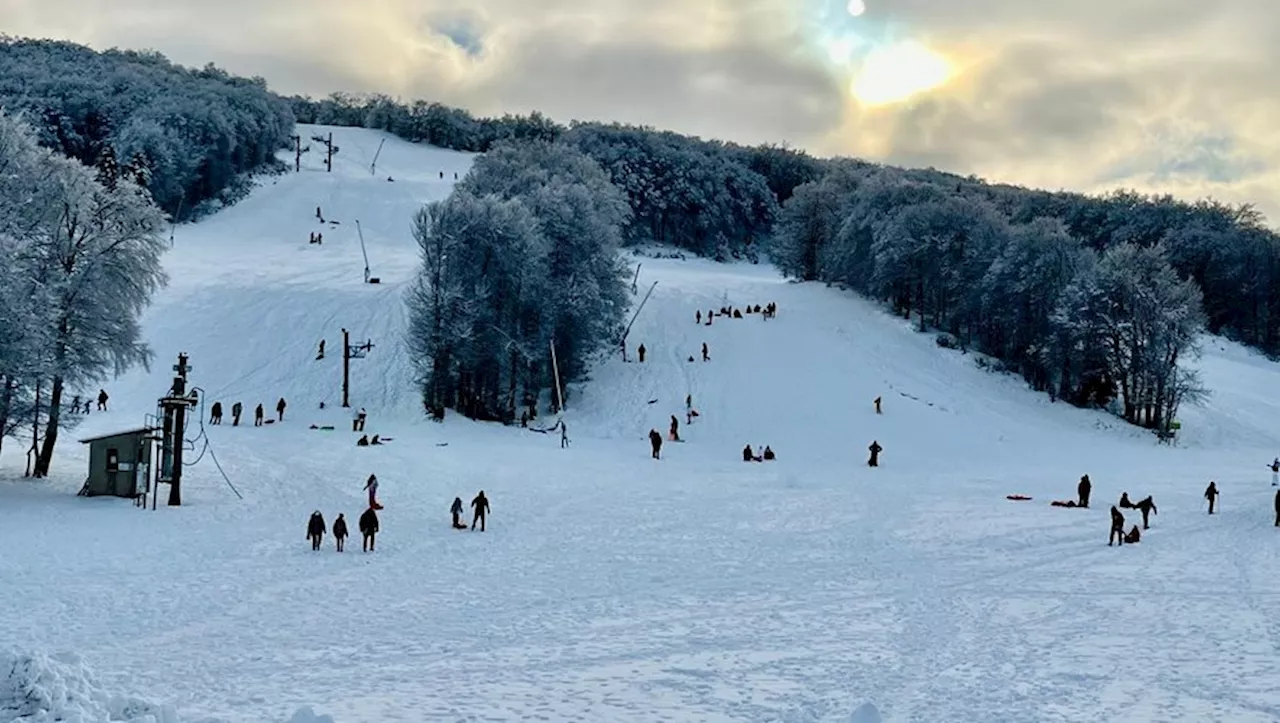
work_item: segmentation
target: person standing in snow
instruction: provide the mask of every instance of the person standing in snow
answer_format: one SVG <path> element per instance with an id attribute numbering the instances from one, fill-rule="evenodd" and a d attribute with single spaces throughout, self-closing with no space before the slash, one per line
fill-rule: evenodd
<path id="1" fill-rule="evenodd" d="M 93 400 L 87 399 L 84 401 L 83 414 L 87 415 L 90 414 L 92 401 Z"/>
<path id="2" fill-rule="evenodd" d="M 882 448 L 878 443 L 878 441 L 873 440 L 872 444 L 869 446 L 870 456 L 868 462 L 868 466 L 873 467 L 878 467 L 878 456 L 882 450 Z"/>
<path id="3" fill-rule="evenodd" d="M 703 341 L 701 348 L 702 360 L 705 362 L 709 361 L 709 352 L 708 345 Z"/>
<path id="4" fill-rule="evenodd" d="M 255 418 L 254 425 L 255 427 L 262 426 L 264 422 L 264 410 L 263 406 L 260 402 L 256 407 L 255 412 Z"/>
<path id="5" fill-rule="evenodd" d="M 222 420 L 223 412 L 223 408 L 220 402 L 214 402 L 211 409 L 211 424 L 216 425 L 220 425 Z"/>
<path id="6" fill-rule="evenodd" d="M 706 316 L 706 320 L 705 325 L 708 326 L 712 326 L 713 320 L 714 315 L 713 310 L 709 309 Z"/>
<path id="7" fill-rule="evenodd" d="M 312 550 L 316 551 L 320 549 L 322 538 L 326 531 L 325 523 L 320 511 L 316 510 L 310 517 L 308 524 L 307 535 L 312 544 Z"/>
<path id="8" fill-rule="evenodd" d="M 1142 513 L 1143 521 L 1143 529 L 1149 529 L 1148 519 L 1150 514 L 1158 512 L 1152 496 L 1149 496 L 1132 506 L 1137 509 Z"/>
<path id="9" fill-rule="evenodd" d="M 644 362 L 646 353 L 646 348 L 643 343 L 639 345 L 637 351 L 640 364 Z"/>
<path id="10" fill-rule="evenodd" d="M 239 424 L 243 408 L 241 402 L 236 401 L 232 406 L 233 426 L 238 426 Z"/>
<path id="11" fill-rule="evenodd" d="M 364 431 L 366 416 L 366 412 L 364 408 L 360 408 L 353 420 L 353 431 L 362 432 Z"/>
<path id="12" fill-rule="evenodd" d="M 702 314 L 699 308 L 696 312 L 695 321 L 699 326 L 702 322 Z"/>
<path id="13" fill-rule="evenodd" d="M 1091 482 L 1088 475 L 1086 474 L 1082 476 L 1077 488 L 1078 494 L 1078 498 L 1077 507 L 1088 508 L 1091 491 Z"/>
<path id="14" fill-rule="evenodd" d="M 336 543 L 336 552 L 344 552 L 344 547 L 345 539 L 348 535 L 348 528 L 343 514 L 339 513 L 333 525 L 332 531 L 335 537 Z"/>
<path id="15" fill-rule="evenodd" d="M 100 392 L 97 398 L 97 406 L 99 411 L 106 411 L 107 409 L 108 396 L 104 389 L 100 389 Z"/>
<path id="16" fill-rule="evenodd" d="M 320 360 L 324 359 L 325 351 L 325 339 L 319 340 L 318 353 L 315 359 Z"/>
<path id="17" fill-rule="evenodd" d="M 1272 487 L 1280 485 L 1280 458 L 1276 458 L 1270 465 L 1268 465 L 1272 472 Z"/>
<path id="18" fill-rule="evenodd" d="M 1111 515 L 1111 528 L 1109 538 L 1108 546 L 1112 546 L 1114 542 L 1118 542 L 1121 547 L 1124 543 L 1124 531 L 1123 529 L 1125 521 L 1123 515 L 1116 506 L 1112 506 L 1110 511 Z"/>
<path id="19" fill-rule="evenodd" d="M 480 526 L 480 531 L 484 532 L 486 516 L 490 509 L 489 502 L 482 489 L 471 503 L 474 513 L 471 528 L 474 532 L 477 522 Z"/>
<path id="20" fill-rule="evenodd" d="M 560 443 L 561 449 L 569 447 L 569 441 L 567 435 L 567 427 L 562 419 L 559 424 L 561 434 Z"/>
<path id="21" fill-rule="evenodd" d="M 1275 503 L 1274 501 L 1276 515 L 1275 526 L 1280 528 L 1280 490 L 1278 490 L 1275 497 Z"/>
<path id="22" fill-rule="evenodd" d="M 675 415 L 671 415 L 670 420 L 669 439 L 676 442 L 680 441 L 678 430 L 678 420 Z"/>
<path id="23" fill-rule="evenodd" d="M 1215 481 L 1211 481 L 1205 491 L 1204 498 L 1208 500 L 1209 504 L 1208 514 L 1214 514 L 1216 500 L 1219 495 L 1219 492 Z"/>
<path id="24" fill-rule="evenodd" d="M 278 421 L 283 422 L 283 416 L 286 406 L 286 401 L 282 396 L 277 403 L 276 408 L 278 415 Z"/>
<path id="25" fill-rule="evenodd" d="M 81 407 L 80 400 L 81 396 L 77 394 L 74 397 L 71 403 L 71 407 L 72 413 L 79 413 Z"/>
<path id="26" fill-rule="evenodd" d="M 655 429 L 651 429 L 649 433 L 649 437 L 651 445 L 651 457 L 656 460 L 660 459 L 660 452 L 662 444 L 662 437 Z"/>
<path id="27" fill-rule="evenodd" d="M 459 497 L 455 497 L 450 510 L 452 517 L 452 525 L 453 529 L 466 529 L 466 524 L 461 520 L 464 513 L 464 507 L 463 503 Z"/>
<path id="28" fill-rule="evenodd" d="M 377 501 L 377 491 L 379 483 L 375 474 L 371 474 L 366 483 L 363 489 L 368 491 L 368 504 L 371 509 L 381 509 L 382 507 Z"/>
<path id="29" fill-rule="evenodd" d="M 362 549 L 366 552 L 372 552 L 375 548 L 375 537 L 379 529 L 379 520 L 373 507 L 371 507 L 363 513 L 358 522 L 359 528 L 362 534 L 363 540 Z"/>

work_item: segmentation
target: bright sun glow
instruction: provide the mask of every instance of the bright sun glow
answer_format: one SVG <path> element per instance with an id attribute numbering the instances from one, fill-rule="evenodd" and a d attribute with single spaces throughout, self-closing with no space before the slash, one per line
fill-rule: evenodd
<path id="1" fill-rule="evenodd" d="M 903 42 L 875 49 L 867 57 L 851 87 L 854 97 L 865 105 L 876 106 L 900 102 L 918 94 L 942 86 L 951 76 L 951 69 L 947 61 L 940 55 L 915 42 Z"/>
<path id="2" fill-rule="evenodd" d="M 866 10 L 865 3 L 861 0 L 849 0 L 847 8 L 849 15 L 857 17 L 863 14 Z"/>

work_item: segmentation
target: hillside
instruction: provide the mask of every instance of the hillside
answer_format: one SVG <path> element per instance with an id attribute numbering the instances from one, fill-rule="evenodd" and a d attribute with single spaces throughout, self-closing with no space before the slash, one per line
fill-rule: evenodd
<path id="1" fill-rule="evenodd" d="M 7 447 L 0 470 L 0 576 L 5 592 L 0 627 L 17 650 L 80 653 L 107 689 L 175 705 L 187 720 L 282 721 L 305 704 L 339 722 L 400 720 L 843 721 L 868 700 L 889 720 L 1270 720 L 1280 717 L 1280 696 L 1265 683 L 1280 673 L 1271 609 L 1277 545 L 1267 463 L 1274 455 L 1280 370 L 1240 347 L 1209 338 L 1200 365 L 1216 397 L 1181 414 L 1186 437 L 1173 449 L 1105 414 L 1052 403 L 1014 377 L 991 374 L 863 300 L 817 284 L 786 283 L 769 266 L 631 257 L 641 267 L 637 297 L 659 282 L 631 332 L 629 363 L 612 354 L 572 393 L 564 416 L 572 446 L 560 450 L 557 436 L 449 418 L 442 425 L 425 421 L 404 350 L 402 293 L 418 262 L 408 218 L 423 202 L 444 197 L 471 158 L 358 129 L 302 127 L 303 134 L 332 131 L 341 150 L 329 175 L 309 153 L 302 172 L 268 180 L 245 201 L 202 222 L 178 227 L 167 263 L 173 281 L 145 318 L 157 363 L 110 383 L 111 412 L 94 412 L 63 443 L 49 481 L 22 481 L 20 456 Z M 122 500 L 77 498 L 87 456 L 75 439 L 141 424 L 167 386 L 179 351 L 191 355 L 192 381 L 212 402 L 289 403 L 284 422 L 261 428 L 195 425 L 184 507 L 142 512 Z M 382 527 L 376 553 L 308 549 L 303 530 L 312 510 L 358 518 L 369 473 L 381 479 Z M 352 365 L 351 402 L 370 411 L 368 431 L 394 438 L 385 447 L 357 448 L 340 407 L 340 327 L 378 346 Z M 1106 548 L 1107 509 L 1123 491 L 1159 502 L 1150 530 L 1139 545 Z M 449 530 L 448 505 L 481 489 L 493 500 L 487 533 Z M 776 301 L 778 318 L 716 319 L 711 327 L 694 325 L 696 310 Z M 650 460 L 644 434 L 678 414 L 685 443 L 664 445 L 662 461 Z M 1095 483 L 1091 510 L 1051 509 L 1087 471 Z M 1210 478 L 1224 490 L 1221 514 L 1207 517 L 1200 494 Z M 739 455 L 743 444 L 773 446 L 777 462 L 747 465 Z M 364 285 L 357 218 L 379 285 Z M 864 465 L 873 438 L 885 448 L 880 468 Z M 682 418 L 686 393 L 702 416 L 691 426 Z M 327 339 L 326 359 L 314 361 L 318 339 Z M 376 175 L 368 165 L 385 137 Z"/>

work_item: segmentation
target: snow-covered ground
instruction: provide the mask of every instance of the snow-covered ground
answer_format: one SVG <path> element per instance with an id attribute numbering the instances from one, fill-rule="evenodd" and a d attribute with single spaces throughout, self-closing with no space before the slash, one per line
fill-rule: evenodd
<path id="1" fill-rule="evenodd" d="M 613 356 L 572 392 L 565 417 L 572 446 L 562 451 L 555 436 L 449 419 L 442 426 L 423 420 L 404 348 L 402 294 L 418 262 L 408 222 L 422 202 L 444 197 L 471 158 L 387 138 L 374 176 L 368 169 L 382 133 L 333 127 L 341 151 L 328 175 L 310 153 L 301 172 L 268 180 L 249 199 L 200 223 L 179 228 L 167 263 L 174 280 L 147 315 L 156 364 L 109 384 L 112 411 L 92 414 L 62 443 L 51 480 L 24 482 L 19 444 L 7 442 L 0 468 L 0 645 L 40 655 L 72 650 L 93 669 L 100 689 L 174 706 L 186 718 L 282 722 L 308 704 L 339 723 L 444 720 L 657 721 L 850 721 L 857 707 L 871 701 L 887 721 L 1280 720 L 1280 598 L 1268 463 L 1280 425 L 1280 368 L 1233 344 L 1208 339 L 1201 367 L 1214 396 L 1204 408 L 1183 411 L 1184 438 L 1173 449 L 1104 415 L 1051 403 L 1013 377 L 991 374 L 866 302 L 823 286 L 786 283 L 768 267 L 640 258 L 639 293 L 660 282 L 631 332 L 631 364 Z M 75 497 L 88 462 L 77 437 L 139 426 L 166 389 L 179 351 L 190 353 L 192 383 L 228 407 L 227 424 L 189 430 L 210 450 L 187 470 L 184 507 L 141 512 L 120 499 Z M 311 549 L 303 537 L 309 512 L 359 517 L 370 472 L 381 479 L 382 527 L 376 554 Z M 340 327 L 377 346 L 352 366 L 351 400 L 369 411 L 368 431 L 395 438 L 383 448 L 357 448 L 340 400 Z M 1154 496 L 1160 510 L 1140 545 L 1107 548 L 1108 508 L 1122 493 Z M 451 531 L 447 507 L 482 488 L 493 501 L 489 532 Z M 273 407 L 281 395 L 290 402 L 283 425 L 230 427 L 230 403 Z M 695 325 L 695 310 L 778 302 L 778 318 L 716 319 L 712 327 Z M 645 435 L 678 414 L 685 443 L 665 445 L 661 462 L 650 460 Z M 1084 472 L 1094 480 L 1094 510 L 1051 509 L 1049 499 L 1070 497 Z M 743 444 L 771 445 L 780 459 L 765 465 L 740 461 Z M 1222 514 L 1208 517 L 1200 494 L 1212 478 L 1223 491 Z M 364 285 L 357 218 L 380 285 Z M 880 469 L 865 467 L 872 439 L 884 446 Z M 703 416 L 684 425 L 685 394 Z"/>

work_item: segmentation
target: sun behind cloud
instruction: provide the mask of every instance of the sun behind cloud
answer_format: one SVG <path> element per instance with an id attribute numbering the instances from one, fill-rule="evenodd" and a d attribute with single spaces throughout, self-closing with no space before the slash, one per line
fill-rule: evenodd
<path id="1" fill-rule="evenodd" d="M 953 67 L 946 58 L 915 41 L 901 41 L 874 48 L 868 53 L 851 85 L 851 91 L 855 99 L 865 106 L 883 106 L 901 102 L 923 93 L 944 86 L 954 75 Z"/>

